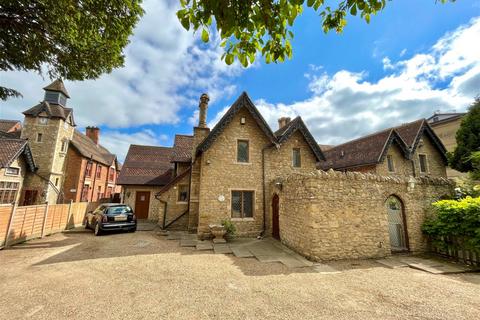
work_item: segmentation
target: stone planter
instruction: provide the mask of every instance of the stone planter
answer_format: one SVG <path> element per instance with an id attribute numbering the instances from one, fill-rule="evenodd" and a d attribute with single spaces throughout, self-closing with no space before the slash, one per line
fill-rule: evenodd
<path id="1" fill-rule="evenodd" d="M 223 225 L 209 225 L 210 230 L 212 234 L 214 237 L 213 242 L 216 243 L 225 243 L 226 241 L 224 238 L 226 231 Z"/>

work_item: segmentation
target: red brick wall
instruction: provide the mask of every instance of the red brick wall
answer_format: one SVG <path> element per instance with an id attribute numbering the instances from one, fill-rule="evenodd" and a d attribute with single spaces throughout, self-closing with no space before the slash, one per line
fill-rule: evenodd
<path id="1" fill-rule="evenodd" d="M 96 162 L 92 162 L 91 172 L 90 176 L 84 177 L 88 159 L 81 156 L 77 151 L 72 148 L 69 148 L 67 156 L 66 177 L 64 185 L 64 194 L 66 201 L 73 200 L 74 202 L 78 202 L 82 201 L 81 197 L 84 183 L 89 185 L 87 193 L 87 198 L 82 200 L 87 201 L 94 202 L 98 200 L 99 189 L 105 198 L 106 196 L 108 187 L 111 186 L 114 192 L 119 192 L 119 187 L 115 185 L 117 176 L 115 173 L 113 181 L 108 181 L 109 175 L 108 171 L 110 167 Z M 101 165 L 101 172 L 99 177 L 96 177 L 97 167 Z M 76 190 L 73 192 L 70 190 Z"/>

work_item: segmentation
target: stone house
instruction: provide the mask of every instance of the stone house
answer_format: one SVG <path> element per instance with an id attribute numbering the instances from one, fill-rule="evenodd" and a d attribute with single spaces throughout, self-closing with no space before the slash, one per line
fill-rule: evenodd
<path id="1" fill-rule="evenodd" d="M 23 187 L 26 174 L 32 174 L 35 172 L 36 166 L 30 149 L 27 141 L 22 139 L 16 138 L 10 134 L 0 132 L 0 204 L 14 203 L 18 205 Z"/>
<path id="2" fill-rule="evenodd" d="M 273 132 L 245 92 L 235 102 L 214 128 L 210 130 L 205 123 L 209 99 L 207 95 L 202 95 L 199 106 L 200 112 L 199 125 L 193 128 L 193 136 L 177 135 L 173 147 L 131 146 L 118 181 L 124 188 L 124 202 L 129 204 L 138 212 L 137 206 L 142 198 L 149 199 L 148 218 L 158 220 L 160 224 L 185 229 L 198 233 L 200 238 L 210 236 L 209 225 L 228 219 L 235 223 L 239 236 L 256 236 L 267 233 L 278 235 L 278 222 L 270 217 L 271 206 L 267 202 L 267 195 L 270 191 L 269 182 L 282 173 L 312 171 L 323 157 L 322 152 L 300 117 L 291 121 L 287 117 L 279 120 L 280 129 Z"/>
<path id="3" fill-rule="evenodd" d="M 342 171 L 348 171 L 367 172 L 382 175 L 408 176 L 417 177 L 423 176 L 438 177 L 446 177 L 446 167 L 447 163 L 446 150 L 441 141 L 425 119 L 421 119 L 416 121 L 397 126 L 347 142 L 324 151 L 326 161 L 321 162 L 319 168 L 323 170 L 332 169 Z"/>
<path id="4" fill-rule="evenodd" d="M 427 119 L 428 123 L 440 139 L 448 152 L 453 152 L 457 146 L 456 139 L 456 132 L 460 127 L 462 120 L 466 113 L 436 113 Z M 468 173 L 462 173 L 449 167 L 447 169 L 447 177 L 454 179 L 460 179 L 466 177 Z"/>
<path id="5" fill-rule="evenodd" d="M 431 202 L 451 192 L 451 184 L 445 177 L 445 155 L 443 146 L 424 120 L 385 131 L 373 138 L 368 136 L 368 143 L 358 143 L 365 150 L 363 158 L 359 155 L 350 159 L 361 159 L 354 164 L 369 166 L 366 174 L 354 172 L 322 171 L 316 169 L 328 161 L 326 154 L 338 146 L 323 152 L 300 117 L 279 119 L 279 129 L 273 132 L 247 94 L 243 93 L 213 128 L 208 128 L 206 119 L 209 99 L 205 93 L 201 96 L 199 106 L 199 123 L 193 130 L 193 135 L 176 135 L 173 147 L 131 146 L 118 181 L 124 186 L 123 201 L 131 206 L 140 217 L 155 220 L 163 227 L 187 230 L 202 239 L 211 237 L 210 226 L 229 219 L 236 227 L 238 237 L 272 236 L 314 260 L 386 256 L 392 251 L 420 251 L 425 249 L 425 241 L 419 229 Z M 392 154 L 396 171 L 388 173 L 383 160 Z M 415 163 L 411 158 L 421 158 L 425 153 L 428 163 Z"/>
<path id="6" fill-rule="evenodd" d="M 25 117 L 20 135 L 22 139 L 27 140 L 35 160 L 37 169 L 34 174 L 26 175 L 20 203 L 22 205 L 31 205 L 45 202 L 54 203 L 60 203 L 70 201 L 93 201 L 119 191 L 116 182 L 119 166 L 116 156 L 98 144 L 99 128 L 87 128 L 88 137 L 75 129 L 76 125 L 72 108 L 66 107 L 67 101 L 70 97 L 62 81 L 59 79 L 44 88 L 45 94 L 43 101 L 23 112 Z M 90 182 L 88 169 L 95 172 L 94 181 Z"/>

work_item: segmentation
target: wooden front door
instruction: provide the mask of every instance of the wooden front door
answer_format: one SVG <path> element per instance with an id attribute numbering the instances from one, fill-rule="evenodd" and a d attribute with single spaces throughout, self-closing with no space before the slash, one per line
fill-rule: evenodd
<path id="1" fill-rule="evenodd" d="M 35 204 L 37 196 L 38 191 L 36 190 L 25 190 L 23 204 L 21 205 L 26 206 Z"/>
<path id="2" fill-rule="evenodd" d="M 272 236 L 275 238 L 280 240 L 279 220 L 279 195 L 275 194 L 272 199 Z"/>
<path id="3" fill-rule="evenodd" d="M 137 191 L 136 193 L 135 208 L 135 214 L 138 219 L 147 219 L 148 217 L 149 210 L 150 192 L 146 191 Z"/>

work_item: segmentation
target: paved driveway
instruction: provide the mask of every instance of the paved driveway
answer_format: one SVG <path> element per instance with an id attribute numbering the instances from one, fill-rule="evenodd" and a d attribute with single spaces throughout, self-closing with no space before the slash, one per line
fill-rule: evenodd
<path id="1" fill-rule="evenodd" d="M 262 263 L 253 258 L 241 258 L 180 246 L 178 241 L 170 241 L 151 232 L 137 232 L 133 234 L 117 234 L 95 237 L 90 233 L 77 233 L 59 234 L 0 251 L 0 319 L 7 319 L 210 319 L 456 319 L 480 319 L 480 275 L 474 274 L 452 276 L 436 275 L 409 268 L 389 269 L 373 261 L 345 261 L 332 264 L 340 273 L 323 274 L 315 272 L 313 267 L 290 269 L 280 263 Z"/>

